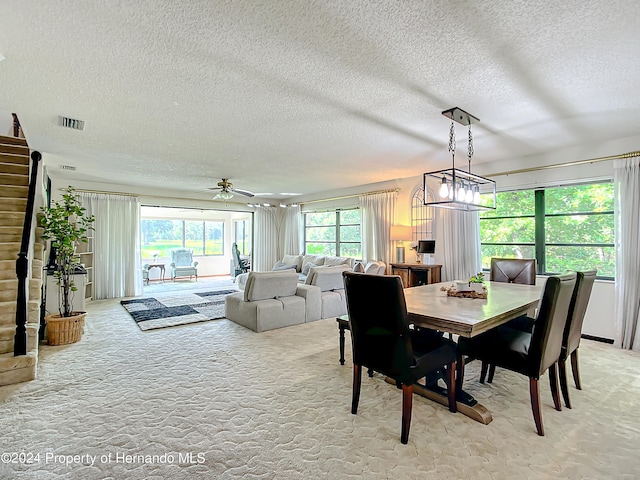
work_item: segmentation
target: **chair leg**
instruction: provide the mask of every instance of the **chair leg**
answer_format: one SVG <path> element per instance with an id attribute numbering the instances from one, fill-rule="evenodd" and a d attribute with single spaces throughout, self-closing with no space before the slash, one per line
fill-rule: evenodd
<path id="1" fill-rule="evenodd" d="M 489 365 L 486 361 L 483 360 L 481 366 L 480 383 L 483 384 L 485 383 L 485 380 L 487 373 Z"/>
<path id="2" fill-rule="evenodd" d="M 579 370 L 578 353 L 578 348 L 571 353 L 571 366 L 575 384 L 578 390 L 582 390 Z"/>
<path id="3" fill-rule="evenodd" d="M 565 404 L 566 407 L 570 409 L 572 408 L 568 389 L 568 385 L 566 367 L 566 359 L 560 358 L 558 361 L 559 378 L 560 382 L 560 386 Z"/>
<path id="4" fill-rule="evenodd" d="M 361 385 L 362 370 L 360 365 L 354 364 L 353 375 L 353 382 L 352 403 L 351 414 L 357 414 Z"/>
<path id="5" fill-rule="evenodd" d="M 561 411 L 562 409 L 558 387 L 558 377 L 557 364 L 555 363 L 549 367 L 549 378 L 552 396 L 554 404 L 556 410 Z"/>
<path id="6" fill-rule="evenodd" d="M 464 367 L 465 363 L 463 355 L 458 355 L 456 363 L 456 376 L 455 387 L 458 392 L 462 391 L 462 387 L 464 379 Z"/>
<path id="7" fill-rule="evenodd" d="M 529 381 L 530 385 L 530 391 L 531 405 L 535 423 L 538 435 L 544 436 L 544 432 L 540 404 L 540 399 L 539 380 L 535 378 L 530 377 Z"/>
<path id="8" fill-rule="evenodd" d="M 457 412 L 456 395 L 456 378 L 457 363 L 453 361 L 447 368 L 447 380 L 448 400 L 449 408 L 450 412 L 455 413 Z"/>
<path id="9" fill-rule="evenodd" d="M 408 385 L 402 384 L 402 399 L 402 419 L 401 442 L 403 444 L 407 444 L 408 440 L 410 427 L 412 410 L 413 388 L 412 384 Z"/>
<path id="10" fill-rule="evenodd" d="M 495 364 L 490 364 L 489 369 L 489 371 L 487 381 L 488 383 L 492 383 L 493 381 L 494 376 L 495 372 L 495 368 L 496 368 Z"/>

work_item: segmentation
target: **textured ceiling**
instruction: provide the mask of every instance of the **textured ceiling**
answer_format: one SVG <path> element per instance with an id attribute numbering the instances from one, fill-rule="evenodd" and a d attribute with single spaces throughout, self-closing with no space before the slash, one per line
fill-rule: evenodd
<path id="1" fill-rule="evenodd" d="M 457 105 L 481 119 L 474 131 L 476 163 L 533 156 L 581 145 L 595 145 L 639 134 L 640 2 L 572 0 L 541 2 L 525 0 L 450 1 L 290 1 L 286 0 L 220 1 L 123 0 L 110 2 L 81 0 L 3 0 L 0 4 L 0 52 L 7 58 L 0 63 L 0 110 L 18 113 L 31 147 L 40 150 L 51 170 L 78 179 L 136 187 L 152 185 L 192 198 L 228 176 L 237 188 L 258 192 L 307 194 L 411 176 L 450 165 L 447 152 L 448 121 L 439 112 Z M 83 133 L 58 126 L 58 114 L 86 121 Z M 466 130 L 458 128 L 459 157 L 466 153 Z M 61 171 L 57 165 L 75 165 L 76 172 Z"/>

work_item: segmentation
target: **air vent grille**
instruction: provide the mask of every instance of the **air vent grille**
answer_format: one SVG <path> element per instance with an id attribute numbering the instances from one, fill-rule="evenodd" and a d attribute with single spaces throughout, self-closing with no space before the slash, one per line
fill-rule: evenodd
<path id="1" fill-rule="evenodd" d="M 70 117 L 59 116 L 60 124 L 63 127 L 83 131 L 85 126 L 85 122 L 81 120 L 69 118 Z"/>

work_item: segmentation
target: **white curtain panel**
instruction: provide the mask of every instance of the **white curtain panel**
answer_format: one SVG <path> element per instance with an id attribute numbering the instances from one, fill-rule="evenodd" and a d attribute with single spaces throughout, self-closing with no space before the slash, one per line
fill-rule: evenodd
<path id="1" fill-rule="evenodd" d="M 616 335 L 615 344 L 621 348 L 640 351 L 640 247 L 640 157 L 633 157 L 628 159 L 616 160 L 614 164 L 615 203 L 614 207 L 616 231 L 616 280 L 615 284 L 616 296 L 615 315 Z"/>
<path id="2" fill-rule="evenodd" d="M 296 205 L 297 206 L 287 206 L 285 214 L 285 227 L 284 250 L 284 254 L 297 255 L 303 252 L 302 237 L 302 216 L 300 206 Z"/>
<path id="3" fill-rule="evenodd" d="M 394 223 L 397 198 L 397 192 L 385 192 L 377 194 L 361 195 L 359 199 L 362 219 L 361 232 L 363 261 L 379 260 L 389 265 L 392 261 L 390 227 Z"/>
<path id="4" fill-rule="evenodd" d="M 442 265 L 441 276 L 441 281 L 465 280 L 481 271 L 482 263 L 480 244 L 479 221 L 479 213 L 453 210 L 435 207 L 436 239 L 435 262 Z"/>
<path id="5" fill-rule="evenodd" d="M 93 267 L 94 299 L 116 298 L 139 295 L 143 293 L 143 287 L 140 244 L 140 205 L 137 197 L 131 196 L 81 192 L 80 197 L 89 214 L 95 215 L 94 232 Z"/>
<path id="6" fill-rule="evenodd" d="M 270 271 L 281 257 L 279 247 L 281 218 L 278 211 L 275 207 L 258 207 L 255 213 L 254 254 L 252 270 L 257 271 Z"/>

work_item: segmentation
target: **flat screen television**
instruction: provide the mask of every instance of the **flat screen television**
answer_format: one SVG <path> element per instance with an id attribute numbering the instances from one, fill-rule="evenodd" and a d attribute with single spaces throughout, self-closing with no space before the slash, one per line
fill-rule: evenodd
<path id="1" fill-rule="evenodd" d="M 435 240 L 419 240 L 418 242 L 417 253 L 424 254 L 434 254 L 435 252 Z"/>

